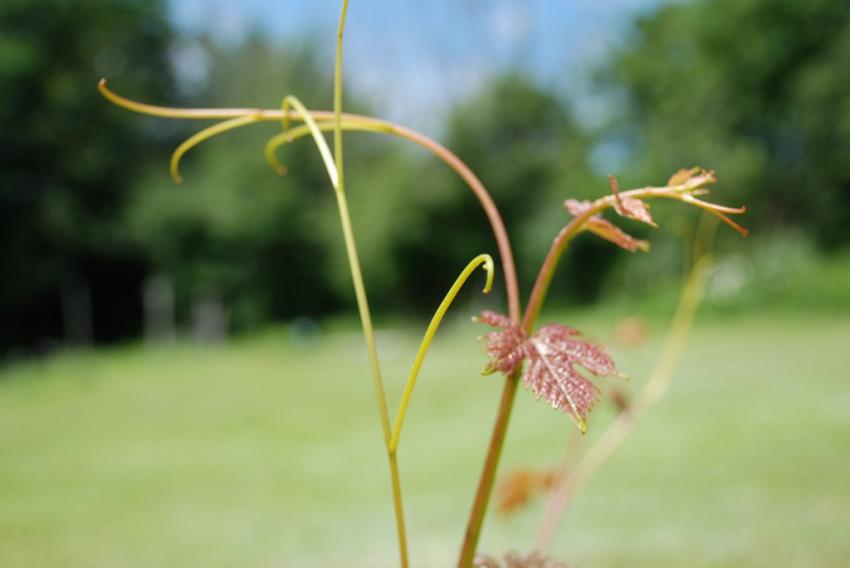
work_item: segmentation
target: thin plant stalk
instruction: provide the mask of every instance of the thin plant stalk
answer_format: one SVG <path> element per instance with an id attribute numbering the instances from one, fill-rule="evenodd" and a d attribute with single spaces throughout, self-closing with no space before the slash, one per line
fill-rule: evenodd
<path id="1" fill-rule="evenodd" d="M 336 195 L 346 248 L 352 273 L 358 305 L 360 310 L 364 333 L 369 351 L 382 427 L 384 433 L 385 445 L 389 446 L 391 435 L 390 423 L 382 381 L 373 328 L 362 278 L 356 246 L 344 192 L 341 185 L 343 178 L 339 169 L 340 162 L 332 157 L 331 152 L 315 121 L 305 107 L 296 97 L 290 95 L 284 98 L 284 110 L 291 106 L 305 122 L 305 126 L 309 129 L 318 148 Z"/>
<path id="2" fill-rule="evenodd" d="M 292 95 L 288 95 L 283 99 L 282 108 L 285 113 L 285 117 L 289 117 L 289 107 L 294 108 L 298 114 L 305 122 L 304 126 L 313 138 L 321 157 L 326 170 L 329 175 L 332 186 L 337 193 L 342 191 L 340 170 L 339 166 L 325 140 L 318 125 L 307 109 L 298 98 Z M 288 118 L 284 118 L 283 123 L 285 129 L 288 125 Z"/>
<path id="3" fill-rule="evenodd" d="M 338 167 L 339 161 L 332 160 L 330 149 L 310 113 L 296 97 L 290 95 L 285 98 L 283 104 L 285 108 L 291 106 L 305 122 L 310 131 L 322 157 L 336 196 L 343 230 L 343 234 L 352 274 L 358 306 L 361 316 L 372 368 L 382 427 L 386 445 L 389 445 L 391 434 L 389 418 L 377 354 L 376 344 L 356 247 L 345 195 L 341 185 L 343 178 Z"/>
<path id="4" fill-rule="evenodd" d="M 401 567 L 405 568 L 409 566 L 406 532 L 402 499 L 400 477 L 396 455 L 390 450 L 391 436 L 390 423 L 373 326 L 352 228 L 345 192 L 345 185 L 342 132 L 342 53 L 343 37 L 348 6 L 348 0 L 342 0 L 337 36 L 334 78 L 334 157 L 337 174 L 337 182 L 335 191 L 356 298 L 371 369 L 381 425 L 388 457 Z"/>
<path id="5" fill-rule="evenodd" d="M 466 568 L 471 567 L 474 560 L 478 542 L 492 492 L 499 463 L 518 385 L 521 370 L 519 368 L 506 377 L 484 464 L 467 524 L 458 564 L 459 568 Z"/>
<path id="6" fill-rule="evenodd" d="M 709 251 L 714 240 L 717 226 L 711 217 L 703 215 L 692 237 L 685 240 L 693 243 L 689 249 L 686 245 L 685 255 L 691 268 L 686 277 L 666 343 L 655 369 L 638 399 L 638 405 L 631 404 L 624 408 L 618 419 L 630 413 L 631 429 L 621 429 L 625 422 L 614 423 L 597 441 L 577 468 L 574 467 L 579 437 L 572 435 L 558 473 L 556 484 L 549 493 L 543 518 L 536 534 L 534 548 L 540 552 L 549 548 L 555 531 L 571 501 L 630 431 L 643 414 L 664 395 L 672 377 L 672 371 L 684 348 L 693 322 L 694 316 L 702 297 L 706 277 L 711 268 L 711 257 Z M 665 381 L 664 373 L 670 374 Z M 697 291 L 694 286 L 701 287 Z"/>

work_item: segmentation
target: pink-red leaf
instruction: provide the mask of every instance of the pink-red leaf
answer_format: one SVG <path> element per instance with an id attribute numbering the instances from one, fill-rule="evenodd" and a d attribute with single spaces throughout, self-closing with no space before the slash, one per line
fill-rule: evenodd
<path id="1" fill-rule="evenodd" d="M 564 201 L 564 206 L 569 213 L 574 216 L 577 217 L 584 214 L 591 209 L 592 203 L 586 200 L 580 201 L 573 199 L 568 199 Z"/>
<path id="2" fill-rule="evenodd" d="M 685 169 L 681 169 L 674 173 L 668 181 L 667 186 L 677 186 L 683 184 L 696 175 L 700 172 L 700 167 L 695 167 L 693 168 Z"/>
<path id="3" fill-rule="evenodd" d="M 649 224 L 654 227 L 657 227 L 649 212 L 648 204 L 639 199 L 630 197 L 623 197 L 615 203 L 614 208 L 616 212 L 622 216 Z"/>
<path id="4" fill-rule="evenodd" d="M 528 339 L 530 363 L 523 377 L 524 382 L 534 393 L 537 398 L 542 398 L 558 409 L 568 414 L 582 431 L 586 431 L 586 417 L 598 399 L 598 388 L 577 370 L 575 366 L 581 366 L 595 376 L 604 376 L 614 374 L 616 370 L 614 363 L 602 348 L 577 338 L 580 334 L 577 330 L 560 324 L 550 324 L 541 328 Z"/>
<path id="5" fill-rule="evenodd" d="M 681 169 L 674 173 L 668 181 L 667 187 L 678 187 L 682 186 L 683 189 L 691 191 L 708 184 L 716 183 L 717 179 L 713 171 L 703 169 L 698 167 L 687 169 Z"/>
<path id="6" fill-rule="evenodd" d="M 484 371 L 486 375 L 498 371 L 507 374 L 514 372 L 524 359 L 528 359 L 528 365 L 523 375 L 523 382 L 535 394 L 536 398 L 545 400 L 552 406 L 568 414 L 582 431 L 586 431 L 586 417 L 597 401 L 599 394 L 598 388 L 575 367 L 582 367 L 595 376 L 615 375 L 616 369 L 614 363 L 601 347 L 579 338 L 580 334 L 577 330 L 560 324 L 550 324 L 542 327 L 529 337 L 519 325 L 505 316 L 488 311 L 481 314 L 477 320 L 494 327 L 501 327 L 502 331 L 490 332 L 484 337 L 487 341 L 487 351 L 491 359 Z"/>
<path id="7" fill-rule="evenodd" d="M 591 232 L 600 237 L 613 243 L 627 251 L 634 252 L 638 250 L 645 252 L 649 251 L 649 242 L 645 240 L 635 238 L 621 230 L 619 227 L 599 216 L 595 216 L 588 220 L 586 227 Z"/>
<path id="8" fill-rule="evenodd" d="M 649 212 L 648 205 L 643 200 L 628 196 L 624 197 L 620 195 L 618 181 L 613 175 L 609 175 L 608 180 L 615 198 L 614 208 L 617 213 L 622 216 L 646 223 L 654 227 L 657 227 Z"/>
<path id="9" fill-rule="evenodd" d="M 633 252 L 640 250 L 645 252 L 649 250 L 649 244 L 646 240 L 637 239 L 626 233 L 616 226 L 599 215 L 593 215 L 585 223 L 585 228 L 601 238 L 609 241 L 626 250 Z M 588 201 L 578 201 L 573 199 L 569 199 L 565 201 L 564 205 L 568 212 L 576 217 L 586 213 L 593 205 Z"/>
<path id="10" fill-rule="evenodd" d="M 527 357 L 526 334 L 519 325 L 506 316 L 490 311 L 484 311 L 476 319 L 480 322 L 495 327 L 501 327 L 504 331 L 496 332 L 490 332 L 483 337 L 487 342 L 486 349 L 491 358 L 482 373 L 486 375 L 498 371 L 508 375 Z"/>

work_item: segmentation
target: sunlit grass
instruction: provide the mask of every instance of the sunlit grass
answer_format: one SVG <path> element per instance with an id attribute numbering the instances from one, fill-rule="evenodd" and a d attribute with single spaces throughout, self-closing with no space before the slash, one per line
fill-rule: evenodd
<path id="1" fill-rule="evenodd" d="M 308 348 L 297 348 L 281 331 L 218 347 L 129 348 L 67 355 L 9 368 L 0 374 L 0 559 L 3 566 L 392 566 L 398 561 L 383 445 L 360 336 L 334 332 Z M 557 556 L 581 566 L 838 566 L 850 555 L 846 537 L 850 528 L 850 372 L 847 368 L 850 322 L 786 317 L 709 322 L 697 327 L 671 392 L 577 499 L 555 544 Z M 398 457 L 407 489 L 411 555 L 415 566 L 449 566 L 455 558 L 501 386 L 497 379 L 477 375 L 484 361 L 474 324 L 460 323 L 438 338 L 426 363 L 405 430 L 406 443 Z M 572 427 L 568 419 L 523 393 L 507 441 L 505 464 L 555 464 Z M 495 552 L 529 546 L 541 508 L 539 504 L 511 519 L 495 519 L 485 527 L 481 549 Z M 390 401 L 397 401 L 418 336 L 413 330 L 379 335 Z M 638 350 L 613 349 L 619 365 L 638 382 L 652 364 L 664 324 L 659 323 L 649 344 Z M 614 323 L 588 315 L 580 326 L 599 339 L 610 340 Z M 611 416 L 604 408 L 590 420 L 591 435 Z"/>

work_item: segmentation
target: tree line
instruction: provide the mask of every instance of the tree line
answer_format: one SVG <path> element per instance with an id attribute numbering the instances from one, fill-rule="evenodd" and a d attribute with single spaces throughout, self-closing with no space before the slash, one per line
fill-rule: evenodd
<path id="1" fill-rule="evenodd" d="M 351 309 L 352 301 L 333 201 L 317 155 L 308 143 L 296 143 L 281 151 L 289 173 L 279 178 L 263 164 L 262 145 L 279 125 L 259 125 L 210 142 L 186 157 L 184 183 L 175 188 L 165 166 L 171 149 L 195 126 L 138 117 L 104 103 L 94 86 L 105 75 L 132 98 L 174 105 L 275 106 L 282 95 L 293 91 L 312 108 L 330 108 L 331 79 L 310 39 L 281 48 L 258 34 L 227 49 L 204 37 L 185 38 L 169 27 L 164 2 L 109 3 L 9 0 L 0 7 L 0 162 L 0 303 L 2 352 L 48 348 L 59 343 L 109 342 L 139 337 L 157 316 L 183 323 L 199 320 L 237 331 L 304 315 L 321 316 Z M 613 51 L 594 76 L 594 90 L 615 102 L 604 125 L 583 127 L 569 99 L 542 86 L 520 68 L 502 73 L 448 113 L 442 141 L 470 165 L 492 192 L 512 233 L 524 287 L 554 228 L 566 220 L 561 201 L 604 194 L 606 155 L 624 187 L 660 183 L 681 167 L 699 165 L 717 170 L 725 201 L 749 205 L 748 227 L 763 233 L 800 230 L 825 252 L 845 248 L 850 241 L 850 97 L 846 84 L 850 47 L 850 4 L 825 0 L 701 0 L 664 6 L 636 21 L 623 47 Z M 460 180 L 429 157 L 369 134 L 352 134 L 346 158 L 351 207 L 372 303 L 383 314 L 430 310 L 456 272 L 470 257 L 494 248 L 485 220 Z M 596 301 L 623 255 L 593 240 L 579 240 L 565 261 L 575 278 L 558 284 L 565 302 Z M 371 112 L 369 101 L 354 95 L 346 107 Z"/>

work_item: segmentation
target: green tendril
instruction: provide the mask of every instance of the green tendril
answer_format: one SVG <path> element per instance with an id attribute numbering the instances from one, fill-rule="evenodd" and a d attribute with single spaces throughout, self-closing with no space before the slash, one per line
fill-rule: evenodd
<path id="1" fill-rule="evenodd" d="M 170 163 L 170 174 L 175 183 L 180 184 L 183 179 L 179 171 L 179 165 L 182 158 L 190 149 L 207 140 L 215 136 L 234 129 L 253 123 L 258 122 L 263 119 L 255 115 L 247 115 L 223 121 L 198 132 L 179 145 L 172 155 Z"/>
<path id="2" fill-rule="evenodd" d="M 483 293 L 487 294 L 491 291 L 494 275 L 494 263 L 492 257 L 487 254 L 481 254 L 468 263 L 449 290 L 434 314 L 423 338 L 409 374 L 395 420 L 392 438 L 389 447 L 389 451 L 394 454 L 397 450 L 404 421 L 415 385 L 425 358 L 436 333 L 447 311 L 462 287 L 476 269 L 481 265 L 486 272 L 487 277 Z"/>

